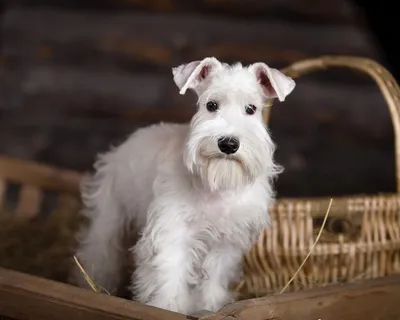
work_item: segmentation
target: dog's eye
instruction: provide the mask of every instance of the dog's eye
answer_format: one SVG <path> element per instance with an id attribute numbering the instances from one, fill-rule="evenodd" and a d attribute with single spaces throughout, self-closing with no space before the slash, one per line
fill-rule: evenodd
<path id="1" fill-rule="evenodd" d="M 214 112 L 218 110 L 218 103 L 212 100 L 208 102 L 207 102 L 206 106 L 208 111 L 210 112 Z"/>
<path id="2" fill-rule="evenodd" d="M 245 110 L 247 114 L 252 115 L 256 112 L 257 108 L 254 105 L 250 104 L 248 105 L 246 105 Z"/>

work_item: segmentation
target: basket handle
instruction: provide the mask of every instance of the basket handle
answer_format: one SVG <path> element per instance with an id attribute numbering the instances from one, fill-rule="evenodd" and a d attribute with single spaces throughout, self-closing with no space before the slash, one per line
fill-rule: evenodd
<path id="1" fill-rule="evenodd" d="M 322 70 L 333 67 L 346 68 L 352 69 L 356 71 L 361 71 L 372 77 L 377 84 L 389 108 L 393 125 L 395 137 L 395 163 L 397 191 L 400 193 L 400 89 L 398 84 L 390 72 L 378 63 L 370 59 L 360 57 L 344 56 L 324 56 L 317 58 L 301 60 L 281 70 L 285 74 L 293 78 L 296 78 L 313 72 Z M 270 108 L 266 108 L 263 115 L 265 124 L 268 124 Z"/>

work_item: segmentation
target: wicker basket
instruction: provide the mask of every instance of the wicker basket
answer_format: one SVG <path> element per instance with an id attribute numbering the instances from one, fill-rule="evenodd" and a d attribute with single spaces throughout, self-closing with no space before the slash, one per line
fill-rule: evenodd
<path id="1" fill-rule="evenodd" d="M 400 272 L 400 193 L 391 194 L 361 195 L 348 197 L 334 198 L 332 206 L 322 236 L 314 248 L 312 254 L 286 291 L 294 291 L 328 284 L 350 282 L 355 280 L 380 277 Z M 246 298 L 280 292 L 301 265 L 311 248 L 320 229 L 331 198 L 299 198 L 297 199 L 279 199 L 272 209 L 272 226 L 263 233 L 256 244 L 244 259 L 244 278 L 236 288 L 244 299 Z M 397 190 L 400 192 L 400 93 L 399 86 L 389 72 L 376 62 L 364 58 L 341 56 L 325 56 L 320 58 L 301 61 L 282 70 L 288 75 L 294 78 L 331 67 L 342 67 L 366 73 L 376 81 L 389 107 L 394 127 L 395 139 Z M 265 121 L 268 122 L 269 111 L 265 115 Z"/>
<path id="2" fill-rule="evenodd" d="M 0 160 L 0 266 L 22 272 L 62 282 L 67 282 L 70 267 L 73 262 L 72 256 L 75 243 L 75 233 L 83 220 L 78 213 L 80 207 L 79 186 L 82 174 L 72 171 L 59 169 L 36 163 L 8 157 L 1 155 Z"/>
<path id="3" fill-rule="evenodd" d="M 45 165 L 4 156 L 0 156 L 0 208 L 2 213 L 6 212 L 12 214 L 15 219 L 24 220 L 33 218 L 43 213 L 43 201 L 45 196 L 52 197 L 56 200 L 51 210 L 63 210 L 66 206 L 68 209 L 71 202 L 75 203 L 79 197 L 79 186 L 82 175 L 76 171 L 58 169 Z M 17 192 L 17 201 L 14 203 L 8 203 L 6 197 L 7 192 L 10 186 L 15 186 L 14 190 Z M 12 195 L 14 199 L 16 195 Z"/>
<path id="4" fill-rule="evenodd" d="M 372 196 L 361 196 L 335 198 L 324 233 L 314 250 L 312 255 L 287 291 L 292 291 L 339 282 L 349 282 L 358 279 L 374 278 L 400 272 L 400 195 L 396 193 Z M 330 199 L 318 198 L 310 199 L 280 199 L 272 209 L 272 227 L 263 233 L 256 244 L 244 259 L 244 278 L 236 288 L 242 299 L 279 292 L 295 273 L 309 251 L 319 230 Z M 51 212 L 50 217 L 68 211 L 71 216 L 76 215 L 79 199 L 79 185 L 82 175 L 76 172 L 57 169 L 43 165 L 0 156 L 0 210 L 0 215 L 11 211 L 13 219 L 20 222 L 19 226 L 28 225 L 32 219 L 43 223 L 50 218 L 43 211 Z M 365 72 L 374 78 L 388 103 L 396 132 L 397 185 L 400 192 L 400 128 L 399 87 L 393 78 L 383 67 L 372 61 L 353 57 L 328 57 L 302 61 L 284 69 L 285 73 L 295 78 L 310 72 L 330 67 L 345 67 Z M 52 270 L 48 273 L 43 272 L 47 266 L 37 267 L 37 272 L 24 268 L 23 263 L 15 262 L 8 266 L 17 270 L 63 281 L 63 276 L 55 275 Z M 6 206 L 6 192 L 9 196 L 10 185 L 19 185 L 16 205 Z M 65 225 L 69 226 L 71 238 L 75 227 L 76 223 L 66 224 L 64 219 L 60 221 L 64 228 L 57 229 L 57 233 L 65 232 Z M 44 204 L 49 197 L 54 200 L 51 209 Z M 43 244 L 43 252 L 50 252 L 48 244 Z M 22 227 L 18 227 L 16 233 L 22 237 Z M 61 258 L 70 259 L 65 252 Z M 52 260 L 56 259 L 60 255 L 53 255 Z M 64 263 L 53 261 L 53 265 Z M 268 112 L 264 119 L 268 122 Z"/>

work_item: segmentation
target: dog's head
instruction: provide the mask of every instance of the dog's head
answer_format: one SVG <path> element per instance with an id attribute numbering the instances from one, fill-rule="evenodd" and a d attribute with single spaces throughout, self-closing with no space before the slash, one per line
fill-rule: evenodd
<path id="1" fill-rule="evenodd" d="M 231 66 L 212 57 L 200 61 L 196 61 L 173 68 L 174 81 L 180 90 L 180 94 L 184 94 L 189 89 L 195 90 L 198 97 L 198 109 L 190 123 L 190 129 L 184 154 L 184 160 L 189 171 L 200 177 L 204 185 L 213 190 L 239 188 L 253 182 L 258 176 L 265 174 L 272 177 L 280 171 L 280 167 L 274 163 L 273 158 L 275 147 L 262 118 L 262 110 L 269 99 L 274 98 L 284 101 L 286 96 L 294 89 L 295 83 L 291 78 L 261 62 L 244 67 L 239 63 Z"/>

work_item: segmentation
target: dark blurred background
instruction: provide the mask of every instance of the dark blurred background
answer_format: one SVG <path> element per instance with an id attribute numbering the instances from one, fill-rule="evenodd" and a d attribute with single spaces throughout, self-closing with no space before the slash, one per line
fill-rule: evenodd
<path id="1" fill-rule="evenodd" d="M 0 153 L 82 171 L 91 169 L 96 154 L 123 140 L 137 127 L 160 121 L 188 121 L 194 112 L 194 95 L 180 96 L 172 80 L 171 67 L 211 55 L 228 62 L 240 61 L 246 63 L 262 61 L 279 68 L 301 59 L 327 54 L 343 54 L 369 57 L 383 64 L 398 79 L 400 73 L 398 40 L 394 4 L 382 1 L 320 0 L 154 0 L 11 0 L 2 3 L 0 18 Z M 383 99 L 373 81 L 353 72 L 332 70 L 298 79 L 296 89 L 284 104 L 274 105 L 271 117 L 271 129 L 278 146 L 276 160 L 286 168 L 277 185 L 279 196 L 311 196 L 387 192 L 395 191 L 395 180 L 392 123 Z"/>

